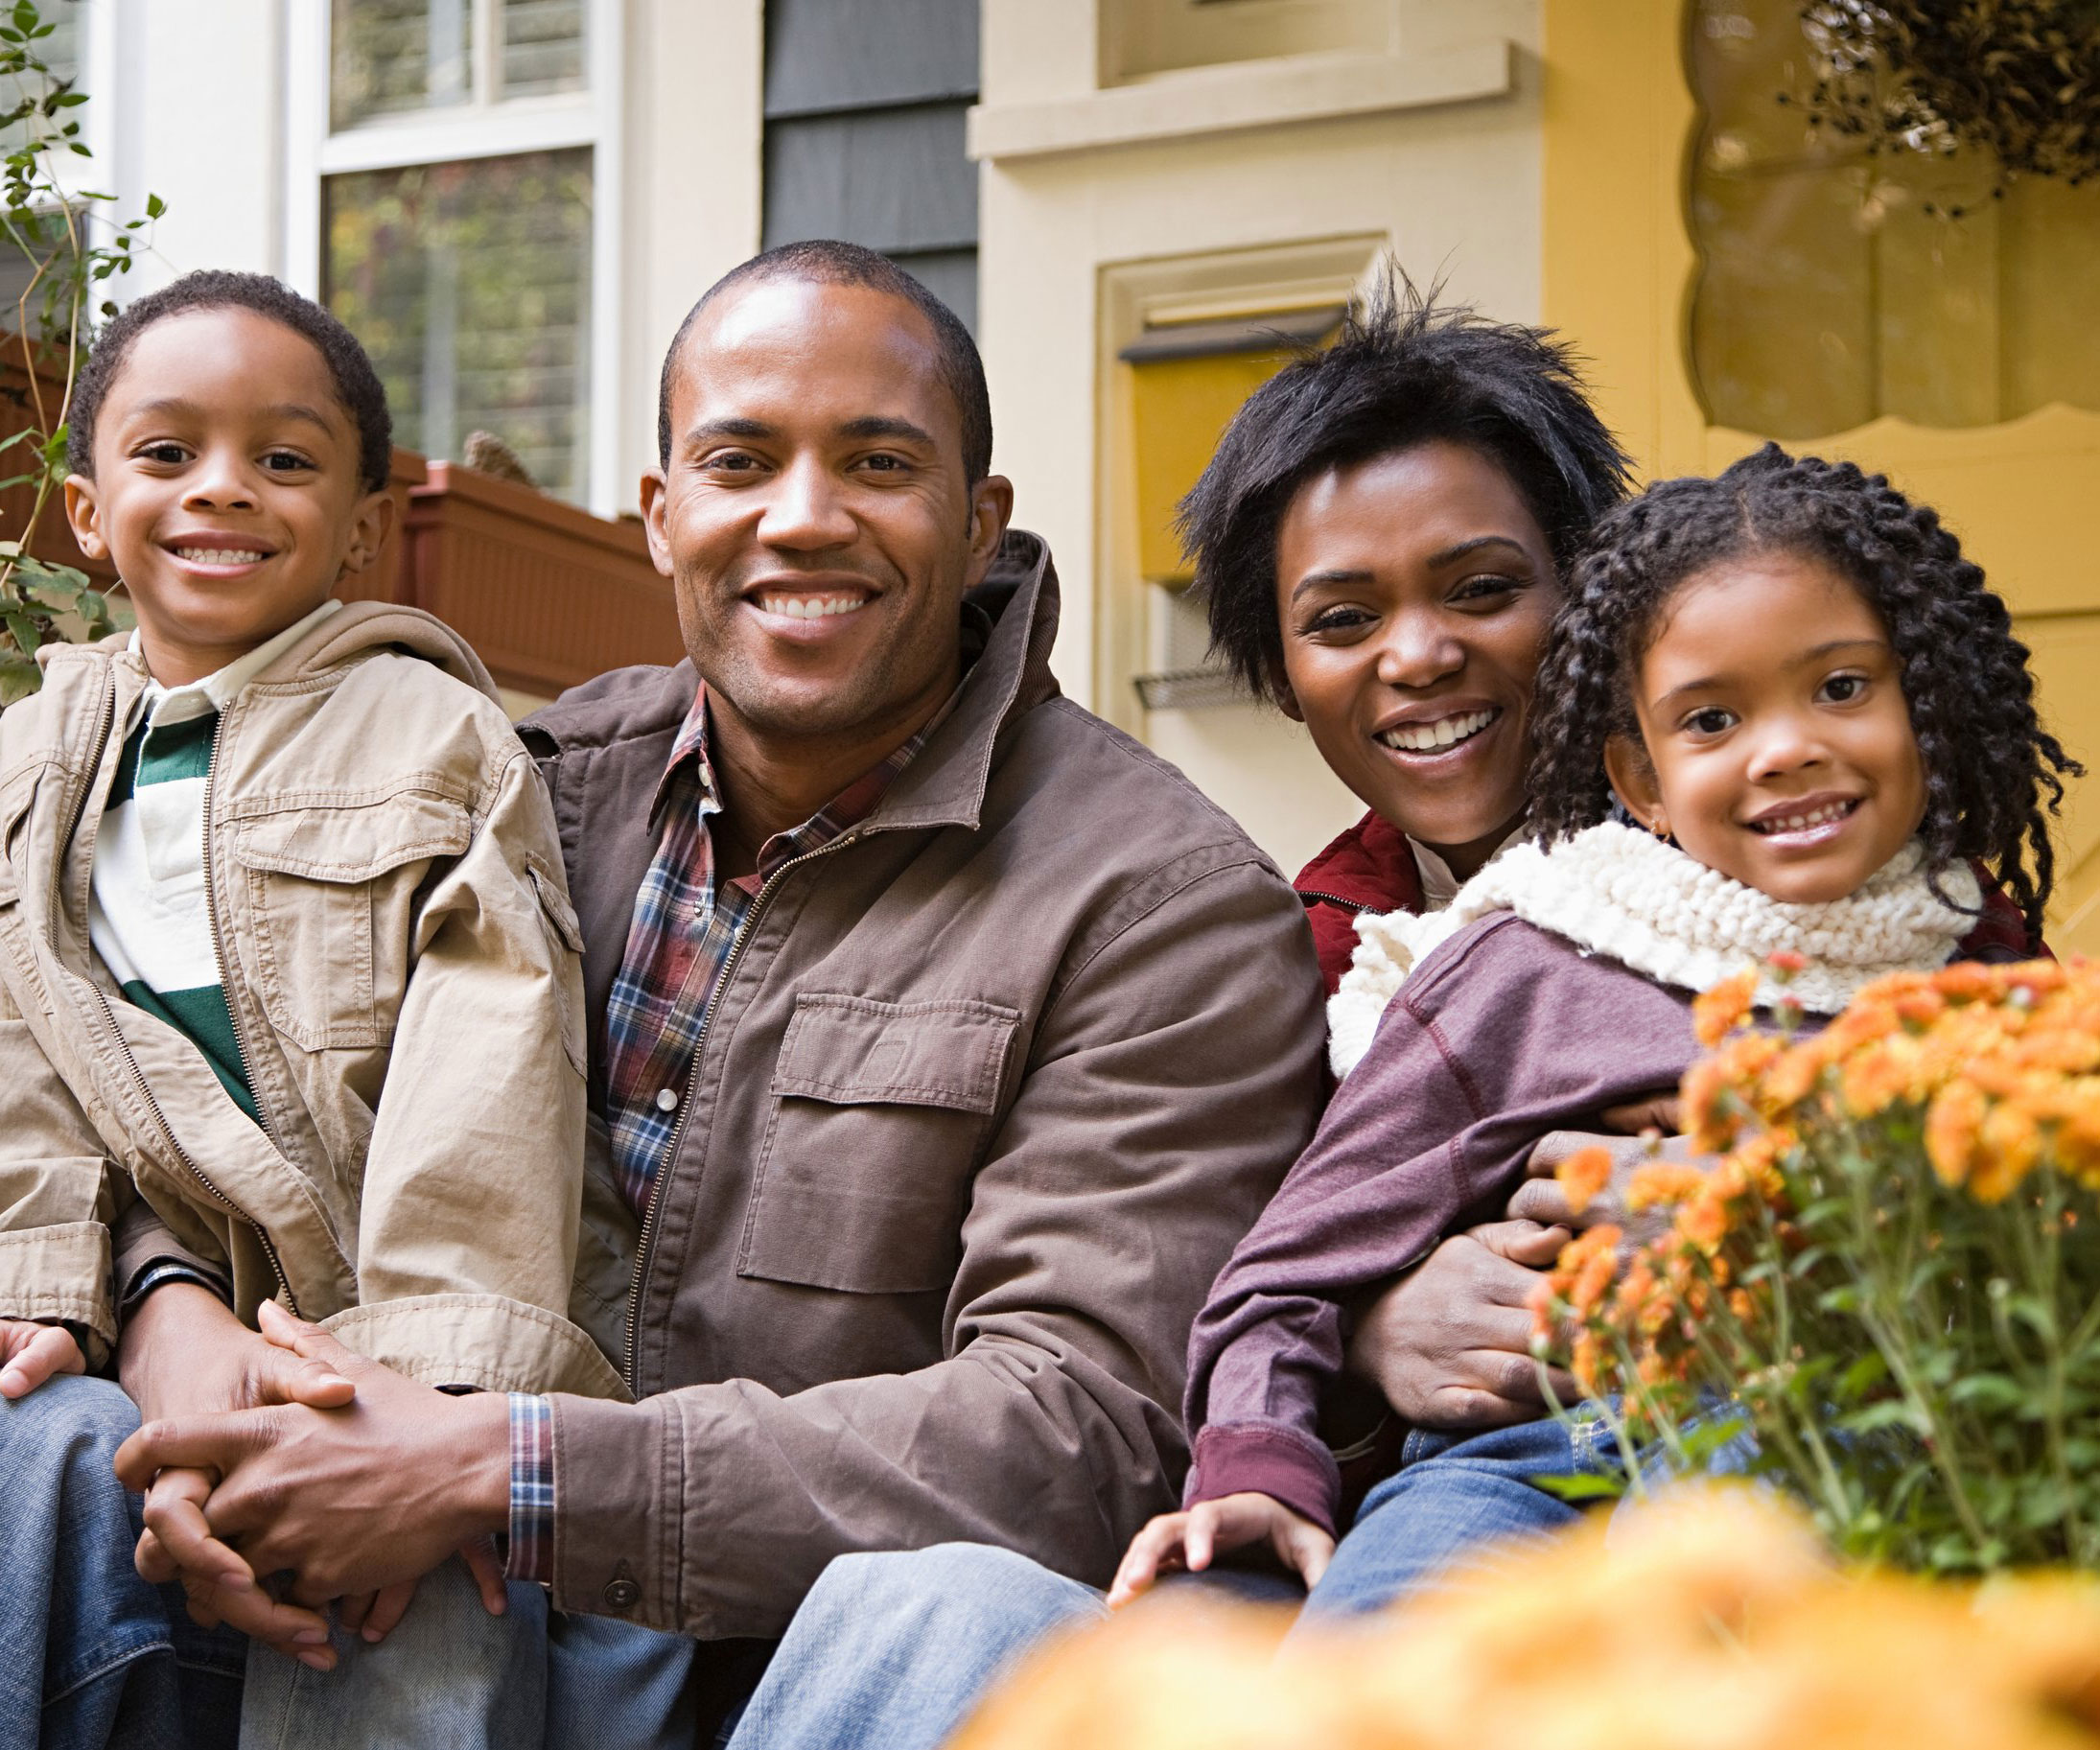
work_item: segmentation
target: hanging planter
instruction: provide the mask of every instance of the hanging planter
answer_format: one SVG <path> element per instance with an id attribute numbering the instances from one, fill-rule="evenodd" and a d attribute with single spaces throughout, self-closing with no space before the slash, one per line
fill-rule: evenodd
<path id="1" fill-rule="evenodd" d="M 1815 59 L 1809 91 L 1799 102 L 1816 129 L 1863 142 L 1869 153 L 1989 154 L 1995 161 L 1994 197 L 2016 175 L 2044 176 L 2074 185 L 2100 175 L 2100 0 L 1808 0 L 1800 15 Z"/>

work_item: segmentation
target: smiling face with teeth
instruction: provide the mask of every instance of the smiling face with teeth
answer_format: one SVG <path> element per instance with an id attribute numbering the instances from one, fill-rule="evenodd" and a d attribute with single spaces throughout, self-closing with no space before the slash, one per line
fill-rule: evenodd
<path id="1" fill-rule="evenodd" d="M 1330 767 L 1379 817 L 1439 853 L 1461 879 L 1475 872 L 1523 819 L 1532 683 L 1561 595 L 1547 536 L 1513 481 L 1500 466 L 1471 449 L 1437 440 L 1320 474 L 1297 490 L 1279 523 L 1276 571 L 1284 659 L 1278 694 L 1285 710 L 1304 723 Z"/>
<path id="2" fill-rule="evenodd" d="M 243 655 L 319 606 L 341 576 L 371 562 L 391 524 L 392 501 L 363 484 L 359 431 L 316 345 L 284 324 L 241 307 L 207 307 L 167 315 L 137 332 L 95 420 L 94 476 L 72 475 L 65 484 L 68 517 L 84 553 L 113 560 L 135 608 L 148 669 L 165 686 L 202 678 Z"/>
<path id="3" fill-rule="evenodd" d="M 722 292 L 697 313 L 668 377 L 669 461 L 643 478 L 642 505 L 656 566 L 673 580 L 684 641 L 708 689 L 712 753 L 727 763 L 734 806 L 737 766 L 761 767 L 782 826 L 793 826 L 915 733 L 952 692 L 960 678 L 961 599 L 989 571 L 1011 515 L 1012 488 L 1002 478 L 967 478 L 961 406 L 945 380 L 932 325 L 911 303 L 875 288 L 779 277 L 756 279 Z"/>
<path id="4" fill-rule="evenodd" d="M 1925 768 L 1885 624 L 1852 583 L 1822 560 L 1781 552 L 1754 552 L 1685 580 L 1659 614 L 1636 670 L 1634 704 L 1643 746 L 1614 737 L 1606 760 L 1614 787 L 1634 815 L 1706 865 L 1785 901 L 1820 902 L 1846 897 L 1880 869 L 1918 828 L 1926 807 Z"/>

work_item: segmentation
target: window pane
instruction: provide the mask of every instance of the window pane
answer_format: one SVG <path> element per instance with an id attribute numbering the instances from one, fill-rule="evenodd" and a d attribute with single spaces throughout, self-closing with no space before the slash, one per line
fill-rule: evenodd
<path id="1" fill-rule="evenodd" d="M 501 18 L 502 40 L 501 72 L 502 94 L 507 97 L 540 95 L 582 88 L 585 82 L 585 0 L 502 0 Z"/>
<path id="2" fill-rule="evenodd" d="M 52 34 L 31 46 L 49 70 L 52 82 L 78 82 L 82 74 L 84 29 L 83 8 L 80 0 L 46 0 L 42 9 L 43 22 L 52 27 Z M 16 76 L 0 82 L 0 107 L 11 109 L 23 101 L 44 96 L 45 81 Z M 29 140 L 28 124 L 18 123 L 0 129 L 0 153 L 17 150 Z M 62 111 L 56 120 L 58 125 L 81 119 L 78 111 Z"/>
<path id="3" fill-rule="evenodd" d="M 331 9 L 331 126 L 338 129 L 369 117 L 465 104 L 472 96 L 473 0 L 335 0 Z"/>
<path id="4" fill-rule="evenodd" d="M 325 300 L 367 345 L 386 387 L 400 442 L 436 458 L 457 458 L 470 432 L 488 430 L 514 449 L 538 482 L 560 496 L 580 501 L 587 483 L 593 171 L 588 148 L 334 176 L 325 182 Z"/>

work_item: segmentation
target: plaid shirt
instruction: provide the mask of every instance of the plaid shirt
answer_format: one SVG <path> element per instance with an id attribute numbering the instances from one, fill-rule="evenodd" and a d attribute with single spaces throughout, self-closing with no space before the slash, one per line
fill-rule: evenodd
<path id="1" fill-rule="evenodd" d="M 707 755 L 706 691 L 701 687 L 679 733 L 651 810 L 659 834 L 656 853 L 639 890 L 629 938 L 608 1002 L 608 1115 L 615 1182 L 645 1224 L 659 1173 L 669 1155 L 697 1047 L 716 988 L 735 950 L 741 930 L 766 882 L 785 865 L 823 848 L 871 813 L 895 780 L 953 708 L 957 694 L 917 734 L 801 826 L 774 836 L 761 848 L 756 872 L 718 884 L 708 817 L 720 811 L 719 791 Z M 551 1405 L 545 1396 L 511 1393 L 510 1577 L 543 1581 L 551 1578 L 554 1487 Z"/>

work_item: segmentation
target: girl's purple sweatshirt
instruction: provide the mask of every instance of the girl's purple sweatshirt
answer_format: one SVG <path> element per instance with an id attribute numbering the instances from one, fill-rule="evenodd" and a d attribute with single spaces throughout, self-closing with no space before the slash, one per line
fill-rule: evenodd
<path id="1" fill-rule="evenodd" d="M 1333 1532 L 1341 1483 L 1335 1458 L 1315 1429 L 1321 1391 L 1342 1367 L 1350 1308 L 1427 1255 L 1447 1232 L 1477 1220 L 1497 1219 L 1525 1175 L 1532 1146 L 1555 1129 L 1597 1131 L 1604 1108 L 1672 1091 L 1696 1054 L 1689 992 L 1659 985 L 1613 961 L 1595 957 L 1506 912 L 1468 926 L 1427 957 L 1388 1005 L 1369 1051 L 1341 1085 L 1313 1141 L 1219 1276 L 1192 1333 L 1185 1425 L 1198 1433 L 1186 1505 L 1251 1489 L 1268 1494 Z"/>

